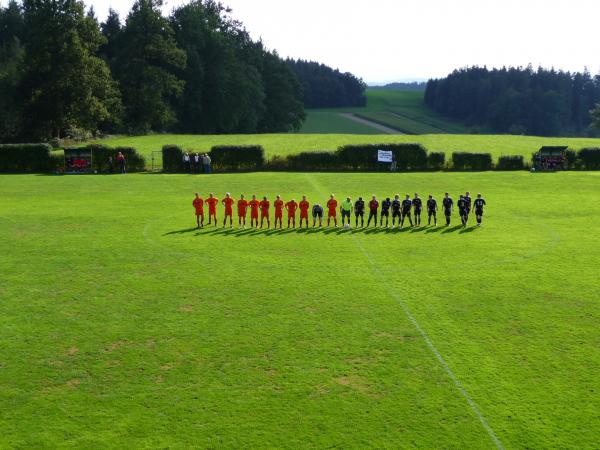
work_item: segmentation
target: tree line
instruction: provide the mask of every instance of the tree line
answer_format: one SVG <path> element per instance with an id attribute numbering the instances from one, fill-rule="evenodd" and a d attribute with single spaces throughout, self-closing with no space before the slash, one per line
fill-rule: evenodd
<path id="1" fill-rule="evenodd" d="M 346 107 L 360 107 L 366 105 L 366 94 L 365 96 L 366 85 L 362 80 L 350 73 L 344 73 L 320 63 L 312 61 L 288 59 L 287 62 L 297 76 L 302 85 L 304 96 L 304 107 L 311 108 Z"/>
<path id="2" fill-rule="evenodd" d="M 445 78 L 430 80 L 427 84 L 425 95 L 425 103 L 436 111 L 447 116 L 461 120 L 467 125 L 482 127 L 505 133 L 551 136 L 588 134 L 592 124 L 592 117 L 590 113 L 600 101 L 600 75 L 593 77 L 587 71 L 574 73 L 541 68 L 535 70 L 529 66 L 525 68 L 515 67 L 490 70 L 484 67 L 473 67 L 456 70 Z M 600 117 L 600 109 L 595 113 Z"/>
<path id="3" fill-rule="evenodd" d="M 232 18 L 230 9 L 213 0 L 195 0 L 177 8 L 166 18 L 161 12 L 162 0 L 136 0 L 124 21 L 112 9 L 103 23 L 99 22 L 92 7 L 87 11 L 84 2 L 77 0 L 13 0 L 4 8 L 0 8 L 0 141 L 38 141 L 67 136 L 85 136 L 95 132 L 141 134 L 166 131 L 185 133 L 243 133 L 286 132 L 300 129 L 305 118 L 304 101 L 324 92 L 316 82 L 303 79 L 297 64 L 283 59 L 275 52 L 267 50 L 261 42 L 252 40 L 242 23 Z M 356 79 L 349 74 L 327 78 L 324 82 L 338 81 L 345 87 L 326 98 L 334 104 L 336 96 L 346 97 L 354 94 Z M 321 73 L 337 72 L 321 65 Z"/>

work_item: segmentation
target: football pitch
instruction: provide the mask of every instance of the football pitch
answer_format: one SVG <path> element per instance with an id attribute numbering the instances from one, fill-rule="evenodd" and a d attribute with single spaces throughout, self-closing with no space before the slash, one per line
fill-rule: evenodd
<path id="1" fill-rule="evenodd" d="M 597 448 L 600 431 L 600 303 L 598 273 L 600 266 L 600 171 L 545 174 L 486 172 L 482 173 L 340 174 L 259 173 L 208 175 L 43 176 L 15 175 L 0 178 L 0 448 L 482 448 Z M 312 230 L 195 229 L 193 193 L 265 195 L 325 202 L 330 192 L 341 198 L 433 193 L 439 202 L 446 190 L 455 198 L 466 191 L 481 192 L 488 203 L 482 228 L 460 228 L 456 212 L 451 226 L 398 230 Z"/>

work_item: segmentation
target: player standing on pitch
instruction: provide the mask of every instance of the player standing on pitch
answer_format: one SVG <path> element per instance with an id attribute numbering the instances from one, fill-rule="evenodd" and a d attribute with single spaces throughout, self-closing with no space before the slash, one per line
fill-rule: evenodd
<path id="1" fill-rule="evenodd" d="M 369 227 L 372 217 L 374 220 L 374 226 L 377 227 L 377 212 L 379 207 L 379 203 L 377 200 L 375 195 L 373 195 L 371 200 L 369 203 L 369 209 L 370 209 L 368 221 L 367 223 L 367 227 Z"/>
<path id="2" fill-rule="evenodd" d="M 395 227 L 396 219 L 398 220 L 398 227 L 400 226 L 401 216 L 401 204 L 399 195 L 395 195 L 394 199 L 391 204 L 392 214 L 392 228 L 394 228 Z"/>
<path id="3" fill-rule="evenodd" d="M 470 194 L 471 193 L 467 191 L 464 197 L 466 202 L 466 208 L 465 223 L 465 227 L 467 224 L 470 212 L 472 208 L 472 200 Z"/>
<path id="4" fill-rule="evenodd" d="M 222 200 L 222 203 L 225 207 L 225 212 L 224 217 L 223 228 L 225 228 L 227 220 L 227 218 L 229 218 L 230 226 L 231 229 L 233 227 L 232 222 L 233 224 L 233 205 L 235 202 L 231 197 L 231 193 L 226 193 L 226 197 Z"/>
<path id="5" fill-rule="evenodd" d="M 474 202 L 474 206 L 476 217 L 477 222 L 477 226 L 480 227 L 482 223 L 483 210 L 485 205 L 486 205 L 486 201 L 483 199 L 481 193 L 477 193 L 477 198 Z"/>
<path id="6" fill-rule="evenodd" d="M 296 228 L 296 210 L 298 207 L 298 203 L 294 200 L 296 199 L 292 199 L 292 200 L 286 203 L 285 207 L 287 211 L 288 219 L 288 223 L 287 227 L 289 230 L 290 226 L 291 221 L 293 224 L 293 228 Z"/>
<path id="7" fill-rule="evenodd" d="M 280 230 L 282 227 L 282 220 L 284 204 L 283 200 L 282 200 L 280 195 L 278 195 L 277 194 L 275 202 L 274 200 L 275 216 L 275 220 L 274 227 L 276 230 L 277 226 L 278 221 Z"/>
<path id="8" fill-rule="evenodd" d="M 389 228 L 389 211 L 391 206 L 391 202 L 389 197 L 382 201 L 381 205 L 380 226 L 383 226 L 383 219 L 385 216 L 386 222 L 386 228 Z"/>
<path id="9" fill-rule="evenodd" d="M 361 226 L 362 227 L 364 227 L 364 215 L 365 203 L 361 196 L 357 200 L 354 205 L 355 219 L 356 226 L 358 229 L 358 224 L 359 218 L 360 216 Z"/>
<path id="10" fill-rule="evenodd" d="M 300 220 L 299 225 L 301 229 L 303 220 L 307 221 L 306 222 L 306 227 L 307 229 L 309 225 L 308 222 L 308 211 L 310 206 L 306 196 L 304 195 L 301 200 L 299 204 L 300 214 Z"/>
<path id="11" fill-rule="evenodd" d="M 204 203 L 203 199 L 199 196 L 199 192 L 195 194 L 195 198 L 193 201 L 193 205 L 195 209 L 196 216 L 197 222 L 197 228 L 199 228 L 203 227 L 204 217 Z"/>
<path id="12" fill-rule="evenodd" d="M 430 225 L 432 216 L 433 216 L 434 222 L 434 226 L 437 226 L 437 212 L 438 208 L 437 205 L 437 201 L 433 198 L 432 194 L 431 196 L 430 194 L 427 202 L 428 220 L 428 225 Z"/>
<path id="13" fill-rule="evenodd" d="M 459 216 L 460 216 L 463 227 L 466 227 L 467 221 L 467 202 L 462 194 L 460 197 L 458 201 L 457 202 L 457 206 L 459 210 Z"/>
<path id="14" fill-rule="evenodd" d="M 313 228 L 315 227 L 317 219 L 318 217 L 319 227 L 322 227 L 322 223 L 323 215 L 324 211 L 322 206 L 317 203 L 313 206 L 312 210 L 313 222 Z"/>
<path id="15" fill-rule="evenodd" d="M 248 201 L 246 201 L 244 196 L 242 193 L 237 203 L 239 228 L 241 229 L 245 228 L 246 222 L 247 211 L 248 205 Z"/>
<path id="16" fill-rule="evenodd" d="M 422 206 L 422 201 L 419 196 L 417 192 L 416 194 L 415 192 L 413 202 L 412 200 L 414 214 L 415 222 L 415 226 L 418 227 L 421 225 L 421 218 Z"/>
<path id="17" fill-rule="evenodd" d="M 328 228 L 330 225 L 330 221 L 333 217 L 335 227 L 337 228 L 337 209 L 338 203 L 336 199 L 335 198 L 334 194 L 331 194 L 329 199 L 327 203 L 328 211 L 328 217 L 327 224 Z"/>
<path id="18" fill-rule="evenodd" d="M 345 224 L 345 218 L 347 218 L 347 223 L 348 229 L 350 226 L 351 216 L 352 208 L 353 210 L 353 205 L 352 201 L 350 197 L 347 197 L 341 204 L 340 208 L 342 220 L 342 226 L 346 225 Z"/>
<path id="19" fill-rule="evenodd" d="M 407 216 L 411 227 L 413 227 L 413 224 L 411 216 L 411 212 L 412 202 L 409 194 L 406 194 L 405 199 L 402 203 L 402 208 L 401 221 L 400 228 L 403 228 L 405 219 Z"/>
<path id="20" fill-rule="evenodd" d="M 217 221 L 217 216 L 216 207 L 219 201 L 217 198 L 215 198 L 213 193 L 210 193 L 208 199 L 206 199 L 206 203 L 209 205 L 209 220 L 208 224 L 211 225 L 211 219 L 214 218 L 215 227 L 218 226 Z"/>
<path id="21" fill-rule="evenodd" d="M 446 192 L 442 204 L 444 209 L 444 213 L 446 220 L 446 226 L 450 226 L 451 222 L 451 216 L 453 208 L 453 201 L 448 192 Z"/>
<path id="22" fill-rule="evenodd" d="M 259 204 L 261 211 L 261 216 L 260 227 L 262 230 L 264 221 L 266 218 L 267 224 L 267 228 L 270 228 L 270 220 L 269 213 L 270 203 L 267 198 L 266 195 L 261 202 Z"/>
<path id="23" fill-rule="evenodd" d="M 261 203 L 257 200 L 256 195 L 253 195 L 251 201 L 247 204 L 250 206 L 251 214 L 251 227 L 254 228 L 258 228 L 259 223 L 258 220 L 259 216 L 258 213 L 260 204 Z"/>

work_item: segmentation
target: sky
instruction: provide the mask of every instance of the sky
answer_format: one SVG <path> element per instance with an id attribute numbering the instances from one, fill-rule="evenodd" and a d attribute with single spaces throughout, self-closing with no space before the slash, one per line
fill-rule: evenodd
<path id="1" fill-rule="evenodd" d="M 581 72 L 586 66 L 592 74 L 600 73 L 600 40 L 599 36 L 600 0 L 371 0 L 367 1 L 341 0 L 221 0 L 233 9 L 233 16 L 242 22 L 255 39 L 262 39 L 267 48 L 277 50 L 281 56 L 315 60 L 341 70 L 351 72 L 370 83 L 416 80 L 443 77 L 456 68 L 474 65 L 493 67 L 534 65 Z M 125 17 L 132 4 L 133 0 L 86 0 L 86 5 L 93 4 L 99 17 L 104 18 L 110 5 Z M 165 0 L 164 12 L 168 14 L 175 6 L 183 4 L 186 0 Z"/>

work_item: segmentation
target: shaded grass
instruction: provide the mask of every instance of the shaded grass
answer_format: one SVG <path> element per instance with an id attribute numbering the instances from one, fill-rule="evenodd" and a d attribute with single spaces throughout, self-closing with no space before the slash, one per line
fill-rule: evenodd
<path id="1" fill-rule="evenodd" d="M 78 177 L 0 176 L 0 255 L 0 405 L 0 447 L 290 447 L 363 447 L 490 448 L 492 444 L 478 420 L 389 292 L 397 292 L 488 420 L 506 448 L 594 448 L 600 428 L 597 372 L 600 368 L 597 283 L 599 235 L 591 232 L 600 209 L 599 173 L 548 174 L 506 173 L 364 174 L 279 174 L 213 175 L 200 178 L 186 175 Z M 324 201 L 329 193 L 382 196 L 415 191 L 456 193 L 482 190 L 489 204 L 483 228 L 466 232 L 429 227 L 424 232 L 315 230 L 301 231 L 193 229 L 192 192 L 300 195 Z M 380 275 L 374 272 L 361 248 L 365 249 Z"/>

